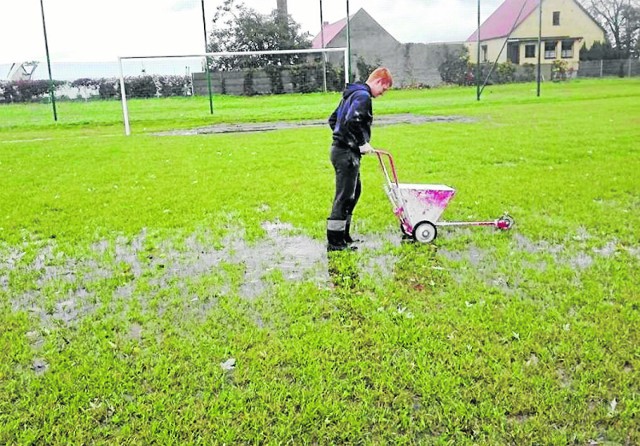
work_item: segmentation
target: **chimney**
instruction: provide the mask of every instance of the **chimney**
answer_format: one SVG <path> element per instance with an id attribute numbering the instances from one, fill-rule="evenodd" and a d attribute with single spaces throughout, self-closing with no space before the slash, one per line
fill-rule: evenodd
<path id="1" fill-rule="evenodd" d="M 281 18 L 285 18 L 288 16 L 287 1 L 288 0 L 277 0 L 277 8 L 278 14 Z"/>

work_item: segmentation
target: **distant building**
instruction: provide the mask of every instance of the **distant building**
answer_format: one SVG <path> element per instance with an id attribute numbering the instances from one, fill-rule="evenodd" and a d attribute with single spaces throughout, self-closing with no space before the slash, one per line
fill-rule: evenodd
<path id="1" fill-rule="evenodd" d="M 365 79 L 369 73 L 357 73 L 357 58 L 362 58 L 367 65 L 372 66 L 384 65 L 390 69 L 394 78 L 394 86 L 437 85 L 443 83 L 437 69 L 444 59 L 444 54 L 448 51 L 455 49 L 459 50 L 463 47 L 463 43 L 439 43 L 435 44 L 417 43 L 400 43 L 362 8 L 350 17 L 349 23 L 352 70 L 358 79 Z M 345 18 L 333 23 L 324 22 L 322 31 L 312 39 L 312 48 L 331 47 L 347 47 L 347 20 Z M 340 55 L 333 54 L 327 57 L 334 63 L 340 63 Z"/>
<path id="2" fill-rule="evenodd" d="M 579 63 L 579 51 L 584 46 L 590 48 L 596 41 L 605 42 L 605 31 L 576 0 L 544 0 L 542 4 L 542 18 L 541 22 L 538 8 L 540 0 L 505 0 L 480 27 L 480 61 L 491 63 L 495 62 L 502 63 L 508 61 L 516 65 L 537 64 L 538 54 L 538 35 L 541 27 L 541 65 L 550 65 L 557 60 L 567 61 L 569 68 L 577 70 Z M 473 61 L 477 59 L 478 40 L 477 30 L 465 41 Z"/>

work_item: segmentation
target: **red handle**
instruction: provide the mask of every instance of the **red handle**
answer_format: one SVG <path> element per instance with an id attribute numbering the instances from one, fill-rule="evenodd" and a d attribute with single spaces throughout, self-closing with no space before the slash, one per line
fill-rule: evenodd
<path id="1" fill-rule="evenodd" d="M 394 161 L 392 155 L 388 152 L 384 150 L 375 150 L 374 152 L 376 153 L 382 169 L 386 176 L 388 181 L 391 182 L 391 181 L 384 163 L 383 156 L 389 157 L 388 158 L 392 173 L 393 177 L 393 181 L 398 187 L 398 178 L 396 170 Z"/>

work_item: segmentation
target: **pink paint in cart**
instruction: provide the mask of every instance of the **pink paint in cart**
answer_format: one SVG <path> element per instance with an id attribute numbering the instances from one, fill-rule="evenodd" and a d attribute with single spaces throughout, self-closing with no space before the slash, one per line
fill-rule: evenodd
<path id="1" fill-rule="evenodd" d="M 400 228 L 403 233 L 419 242 L 428 243 L 434 240 L 437 235 L 437 226 L 493 226 L 502 230 L 511 229 L 514 223 L 513 219 L 506 214 L 495 220 L 489 221 L 449 222 L 438 220 L 455 194 L 455 190 L 448 186 L 440 184 L 411 184 L 399 183 L 393 158 L 389 152 L 376 150 L 380 165 L 386 179 L 385 190 L 393 206 L 394 213 L 400 222 Z"/>

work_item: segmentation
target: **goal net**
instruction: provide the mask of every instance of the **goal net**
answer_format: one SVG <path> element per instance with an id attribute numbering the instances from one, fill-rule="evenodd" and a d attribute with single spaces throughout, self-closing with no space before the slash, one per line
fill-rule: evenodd
<path id="1" fill-rule="evenodd" d="M 321 91 L 340 91 L 349 80 L 347 48 L 326 48 L 319 49 L 265 51 L 221 52 L 185 55 L 125 56 L 118 58 L 119 72 L 119 86 L 125 132 L 126 136 L 131 134 L 130 113 L 135 113 L 131 106 L 133 100 L 144 98 L 193 97 L 209 97 L 209 111 L 204 106 L 198 109 L 198 113 L 214 112 L 213 97 L 220 94 L 235 95 L 298 93 Z M 181 75 L 164 75 L 159 73 L 182 71 Z M 137 71 L 139 75 L 133 76 L 129 74 Z M 204 104 L 200 98 L 198 102 Z"/>

